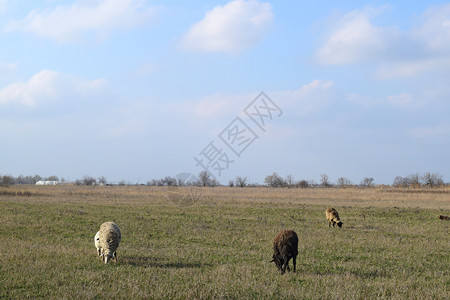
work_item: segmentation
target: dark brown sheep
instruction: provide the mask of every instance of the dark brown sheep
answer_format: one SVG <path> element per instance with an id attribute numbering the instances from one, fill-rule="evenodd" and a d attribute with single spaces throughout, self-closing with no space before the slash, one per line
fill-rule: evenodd
<path id="1" fill-rule="evenodd" d="M 332 224 L 334 228 L 336 224 L 337 224 L 340 229 L 344 223 L 340 220 L 338 212 L 333 208 L 328 208 L 326 211 L 326 217 L 329 223 L 329 227 L 331 227 Z"/>
<path id="2" fill-rule="evenodd" d="M 440 215 L 438 218 L 441 220 L 448 220 L 446 221 L 450 220 L 450 218 L 448 216 Z"/>
<path id="3" fill-rule="evenodd" d="M 290 271 L 288 264 L 290 259 L 293 258 L 293 272 L 297 271 L 296 270 L 296 258 L 298 254 L 298 237 L 296 233 L 292 230 L 282 230 L 276 237 L 274 241 L 274 247 L 273 260 L 270 262 L 274 262 L 281 273 L 284 274 L 286 269 Z"/>

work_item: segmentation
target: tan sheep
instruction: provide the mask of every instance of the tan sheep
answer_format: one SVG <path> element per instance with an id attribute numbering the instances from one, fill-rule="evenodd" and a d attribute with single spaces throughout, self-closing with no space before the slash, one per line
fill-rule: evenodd
<path id="1" fill-rule="evenodd" d="M 338 212 L 333 208 L 328 208 L 326 211 L 326 217 L 328 221 L 329 225 L 330 228 L 332 224 L 334 228 L 336 224 L 337 224 L 340 229 L 344 223 L 340 220 Z"/>
<path id="2" fill-rule="evenodd" d="M 100 226 L 99 235 L 99 243 L 101 250 L 102 254 L 101 254 L 103 262 L 108 263 L 113 258 L 117 263 L 117 255 L 116 251 L 119 245 L 121 238 L 121 233 L 119 228 L 116 223 L 110 222 L 105 222 Z"/>

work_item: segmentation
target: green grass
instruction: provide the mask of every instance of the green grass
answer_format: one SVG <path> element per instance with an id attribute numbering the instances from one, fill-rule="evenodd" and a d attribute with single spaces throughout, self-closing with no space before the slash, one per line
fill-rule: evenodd
<path id="1" fill-rule="evenodd" d="M 59 299 L 64 298 L 205 299 L 449 299 L 450 276 L 448 222 L 438 220 L 437 215 L 442 214 L 442 208 L 370 207 L 370 200 L 356 201 L 358 205 L 342 206 L 329 202 L 338 210 L 344 225 L 343 229 L 328 228 L 324 212 L 327 206 L 304 203 L 300 200 L 285 201 L 278 199 L 272 202 L 240 201 L 238 192 L 231 200 L 209 190 L 209 195 L 189 207 L 180 208 L 167 201 L 163 191 L 122 189 L 102 190 L 66 190 L 61 187 L 47 194 L 41 190 L 37 193 L 0 196 L 0 298 L 32 298 Z M 279 274 L 271 260 L 273 239 L 280 230 L 286 228 L 295 229 L 300 239 L 296 273 Z M 122 239 L 118 252 L 119 263 L 104 265 L 96 255 L 93 238 L 101 223 L 114 220 L 122 230 Z"/>

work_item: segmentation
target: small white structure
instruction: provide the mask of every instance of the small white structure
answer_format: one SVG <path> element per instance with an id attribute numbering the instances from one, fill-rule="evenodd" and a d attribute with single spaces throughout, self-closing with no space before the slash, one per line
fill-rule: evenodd
<path id="1" fill-rule="evenodd" d="M 45 181 L 39 180 L 41 181 L 37 181 L 36 184 L 37 185 L 57 185 L 60 183 L 57 181 Z"/>

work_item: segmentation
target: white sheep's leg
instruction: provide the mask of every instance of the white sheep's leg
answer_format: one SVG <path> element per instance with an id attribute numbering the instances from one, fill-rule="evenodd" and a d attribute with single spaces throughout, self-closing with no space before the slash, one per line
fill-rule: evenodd
<path id="1" fill-rule="evenodd" d="M 97 249 L 98 253 L 98 256 L 101 256 L 101 249 L 99 248 Z"/>

